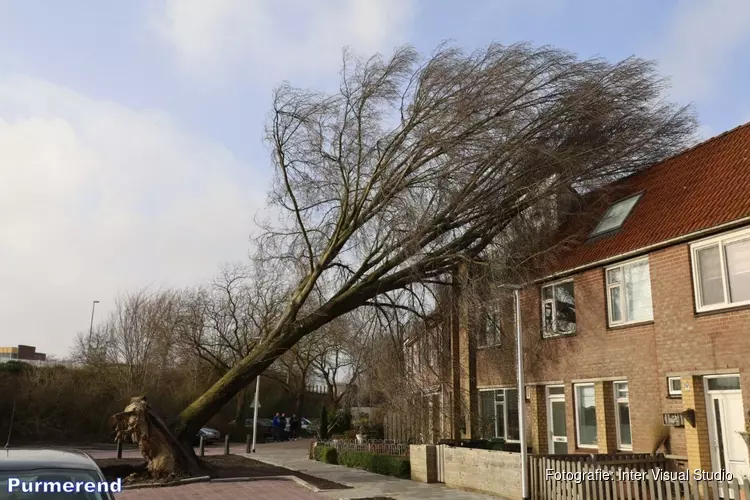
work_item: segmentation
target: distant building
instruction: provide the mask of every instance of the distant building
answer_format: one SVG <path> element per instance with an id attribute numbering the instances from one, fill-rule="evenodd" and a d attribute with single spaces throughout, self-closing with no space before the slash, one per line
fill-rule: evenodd
<path id="1" fill-rule="evenodd" d="M 0 347 L 0 362 L 11 360 L 46 361 L 46 353 L 37 352 L 35 346 L 21 345 L 14 347 Z"/>

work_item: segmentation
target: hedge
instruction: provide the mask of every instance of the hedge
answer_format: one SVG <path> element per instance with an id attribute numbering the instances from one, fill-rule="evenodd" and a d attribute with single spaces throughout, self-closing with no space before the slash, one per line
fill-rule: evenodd
<path id="1" fill-rule="evenodd" d="M 366 470 L 374 473 L 406 479 L 410 479 L 410 462 L 408 458 L 374 453 L 342 450 L 338 457 L 339 465 Z"/>
<path id="2" fill-rule="evenodd" d="M 315 448 L 315 460 L 320 461 L 331 464 L 338 465 L 338 457 L 337 450 L 332 447 L 318 445 Z"/>

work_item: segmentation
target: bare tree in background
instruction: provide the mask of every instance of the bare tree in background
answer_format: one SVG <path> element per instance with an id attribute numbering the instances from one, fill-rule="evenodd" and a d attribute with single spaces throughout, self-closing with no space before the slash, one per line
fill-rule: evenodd
<path id="1" fill-rule="evenodd" d="M 178 338 L 180 345 L 189 353 L 213 367 L 216 372 L 223 375 L 242 359 L 247 356 L 276 321 L 279 314 L 283 289 L 278 281 L 271 276 L 259 274 L 255 268 L 235 264 L 224 266 L 217 277 L 207 286 L 195 289 L 186 296 L 183 309 L 183 318 Z M 239 434 L 244 432 L 248 392 L 247 385 L 238 394 L 235 419 Z"/>
<path id="2" fill-rule="evenodd" d="M 356 391 L 356 386 L 358 379 L 364 368 L 365 356 L 368 345 L 368 339 L 365 334 L 366 325 L 356 324 L 349 315 L 338 319 L 326 325 L 328 332 L 321 340 L 319 344 L 320 355 L 316 359 L 314 364 L 317 375 L 325 382 L 329 400 L 329 407 L 334 412 L 341 408 L 345 402 L 351 403 L 352 391 Z"/>
<path id="3" fill-rule="evenodd" d="M 320 357 L 320 349 L 318 343 L 322 336 L 318 331 L 304 338 L 281 356 L 276 361 L 264 374 L 282 384 L 285 390 L 295 398 L 295 409 L 294 413 L 301 416 L 303 414 L 306 394 L 311 381 L 314 377 L 314 368 L 316 360 Z"/>
<path id="4" fill-rule="evenodd" d="M 178 292 L 167 290 L 150 291 L 145 289 L 116 298 L 114 310 L 104 323 L 96 327 L 91 333 L 78 335 L 73 350 L 73 357 L 79 361 L 96 368 L 107 368 L 117 376 L 122 394 L 130 394 L 136 388 L 158 387 L 163 373 L 173 364 L 176 353 L 173 348 L 181 321 L 181 297 Z"/>
<path id="5" fill-rule="evenodd" d="M 441 47 L 425 61 L 411 48 L 401 48 L 388 60 L 377 57 L 362 62 L 347 56 L 338 93 L 325 94 L 283 86 L 276 91 L 268 133 L 277 175 L 271 194 L 271 204 L 280 211 L 261 239 L 261 257 L 278 262 L 279 271 L 304 264 L 304 273 L 283 303 L 283 309 L 267 336 L 205 393 L 182 412 L 172 430 L 184 444 L 226 403 L 302 338 L 334 320 L 391 292 L 442 278 L 460 262 L 475 260 L 521 213 L 563 188 L 587 189 L 638 170 L 681 150 L 691 141 L 695 123 L 692 113 L 663 100 L 666 83 L 657 76 L 652 63 L 634 58 L 613 64 L 600 59 L 579 60 L 572 54 L 552 48 L 523 45 L 493 45 L 468 55 L 451 47 Z M 322 298 L 317 306 L 304 308 L 315 292 Z"/>

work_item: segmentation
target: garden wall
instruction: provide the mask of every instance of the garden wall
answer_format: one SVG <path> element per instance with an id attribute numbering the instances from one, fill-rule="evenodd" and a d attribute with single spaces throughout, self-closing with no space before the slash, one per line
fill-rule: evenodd
<path id="1" fill-rule="evenodd" d="M 475 449 L 442 445 L 411 445 L 410 450 L 412 479 L 425 482 L 439 481 L 450 487 L 487 493 L 513 500 L 522 499 L 521 482 L 521 453 Z"/>

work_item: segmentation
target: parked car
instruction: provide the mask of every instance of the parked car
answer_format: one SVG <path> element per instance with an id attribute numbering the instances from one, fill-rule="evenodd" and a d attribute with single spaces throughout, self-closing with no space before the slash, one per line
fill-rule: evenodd
<path id="1" fill-rule="evenodd" d="M 274 436 L 274 431 L 273 424 L 271 419 L 259 418 L 258 421 L 257 442 L 263 442 L 273 438 Z M 253 418 L 249 418 L 245 420 L 245 428 L 249 431 L 247 432 L 252 432 L 253 424 Z M 237 421 L 233 421 L 229 422 L 229 426 L 235 426 Z"/>
<path id="2" fill-rule="evenodd" d="M 318 419 L 312 420 L 305 418 L 301 418 L 300 421 L 301 425 L 300 426 L 303 432 L 307 433 L 311 435 L 314 435 L 318 433 L 320 428 Z"/>
<path id="3" fill-rule="evenodd" d="M 107 481 L 101 470 L 90 456 L 84 453 L 66 450 L 44 449 L 9 449 L 0 454 L 0 491 L 5 492 L 3 498 L 10 498 L 16 500 L 42 500 L 46 499 L 68 497 L 72 499 L 93 500 L 116 500 L 113 492 L 92 492 L 66 493 L 55 489 L 52 493 L 43 491 L 35 492 L 22 492 L 20 485 L 11 483 L 11 479 L 17 479 L 24 483 L 36 483 L 45 482 L 60 483 L 61 488 L 68 482 L 94 482 L 99 483 Z M 14 487 L 13 491 L 8 490 L 10 486 Z"/>
<path id="4" fill-rule="evenodd" d="M 200 441 L 200 437 L 203 436 L 203 440 L 204 444 L 213 444 L 221 439 L 221 433 L 217 430 L 212 428 L 204 427 L 200 429 L 195 438 L 195 445 L 198 445 Z"/>

